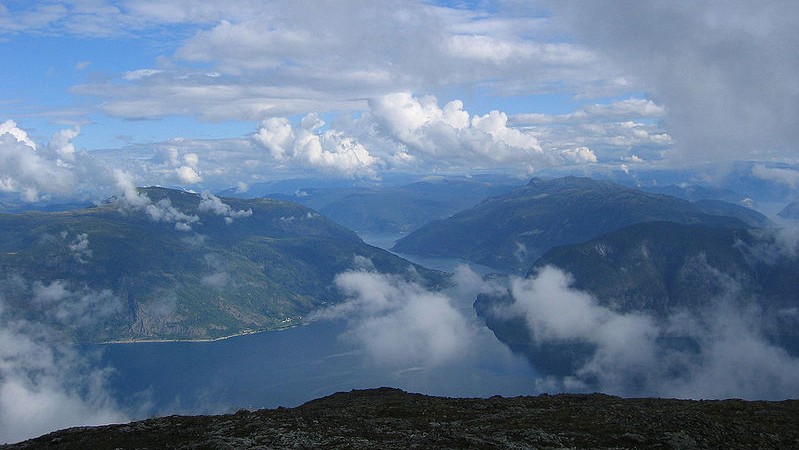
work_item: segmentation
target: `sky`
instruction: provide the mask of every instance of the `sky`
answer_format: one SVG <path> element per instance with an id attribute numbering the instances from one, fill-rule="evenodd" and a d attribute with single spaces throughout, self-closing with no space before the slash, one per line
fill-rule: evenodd
<path id="1" fill-rule="evenodd" d="M 525 178 L 548 167 L 579 171 L 668 167 L 739 160 L 794 163 L 799 113 L 797 3 L 790 1 L 748 2 L 617 1 L 579 2 L 513 1 L 432 2 L 354 1 L 347 2 L 236 0 L 216 4 L 195 0 L 154 1 L 54 0 L 50 1 L 4 1 L 0 6 L 0 57 L 4 61 L 0 89 L 0 191 L 30 201 L 82 195 L 95 196 L 115 191 L 114 170 L 124 170 L 138 185 L 157 184 L 199 190 L 251 185 L 260 181 L 308 176 L 378 181 L 393 173 L 454 174 L 497 172 Z"/>

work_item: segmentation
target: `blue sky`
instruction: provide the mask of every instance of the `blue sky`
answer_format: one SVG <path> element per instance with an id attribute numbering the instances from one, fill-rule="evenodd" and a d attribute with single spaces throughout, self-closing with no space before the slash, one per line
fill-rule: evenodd
<path id="1" fill-rule="evenodd" d="M 0 121 L 7 139 L 3 147 L 0 190 L 32 200 L 114 190 L 114 168 L 132 175 L 137 184 L 160 184 L 205 189 L 300 175 L 379 179 L 386 173 L 472 173 L 491 170 L 524 177 L 546 168 L 587 171 L 603 168 L 670 166 L 739 159 L 795 163 L 799 93 L 795 2 L 670 2 L 662 1 L 568 2 L 306 2 L 238 0 L 216 4 L 195 0 L 151 1 L 53 0 L 4 2 L 0 7 L 0 57 L 5 62 L 0 84 Z M 36 154 L 19 156 L 21 132 Z M 60 176 L 57 190 L 43 181 Z"/>

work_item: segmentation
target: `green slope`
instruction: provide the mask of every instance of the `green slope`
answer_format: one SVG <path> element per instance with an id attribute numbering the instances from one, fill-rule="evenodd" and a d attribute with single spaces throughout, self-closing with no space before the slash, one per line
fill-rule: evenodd
<path id="1" fill-rule="evenodd" d="M 318 307 L 341 300 L 340 295 L 332 286 L 335 275 L 370 260 L 376 269 L 388 273 L 409 273 L 410 262 L 362 242 L 356 235 L 304 206 L 270 199 L 245 200 L 222 199 L 229 209 L 220 214 L 208 209 L 200 210 L 200 195 L 159 188 L 142 189 L 155 205 L 168 205 L 188 217 L 197 216 L 189 231 L 177 231 L 174 220 L 155 221 L 141 210 L 120 208 L 114 201 L 97 207 L 53 213 L 0 214 L 0 288 L 6 305 L 18 316 L 43 322 L 61 329 L 70 337 L 84 341 L 163 339 L 211 339 L 249 331 L 272 329 L 299 323 L 301 318 Z M 417 266 L 415 273 L 431 284 L 442 283 L 442 275 Z"/>
<path id="2" fill-rule="evenodd" d="M 477 206 L 454 215 L 447 219 L 426 225 L 397 242 L 394 250 L 403 253 L 435 257 L 458 258 L 505 270 L 524 271 L 547 250 L 557 246 L 581 242 L 631 224 L 656 221 L 670 221 L 687 224 L 704 224 L 744 228 L 753 222 L 751 211 L 740 211 L 734 207 L 723 209 L 725 213 L 741 217 L 720 216 L 715 214 L 721 209 L 715 203 L 712 211 L 678 198 L 648 193 L 609 182 L 575 177 L 565 177 L 552 180 L 533 179 L 529 184 L 510 193 L 488 199 Z"/>

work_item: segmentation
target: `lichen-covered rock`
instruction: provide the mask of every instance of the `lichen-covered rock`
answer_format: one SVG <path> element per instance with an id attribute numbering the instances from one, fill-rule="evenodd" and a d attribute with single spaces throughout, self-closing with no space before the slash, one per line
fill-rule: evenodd
<path id="1" fill-rule="evenodd" d="M 309 402 L 297 408 L 239 412 L 224 416 L 164 417 L 127 424 L 64 430 L 0 449 L 75 449 L 96 448 L 119 449 L 171 448 L 176 449 L 218 449 L 339 448 L 343 449 L 472 448 L 526 448 L 544 449 L 567 448 L 594 449 L 704 449 L 799 448 L 799 400 L 776 402 L 731 400 L 703 401 L 659 399 L 625 399 L 599 394 L 477 399 L 445 398 L 406 393 L 396 389 L 383 388 L 336 394 Z"/>

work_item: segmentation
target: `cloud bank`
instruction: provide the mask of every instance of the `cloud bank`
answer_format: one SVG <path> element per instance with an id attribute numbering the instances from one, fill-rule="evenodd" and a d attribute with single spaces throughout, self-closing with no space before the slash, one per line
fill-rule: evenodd
<path id="1" fill-rule="evenodd" d="M 621 313 L 602 305 L 591 295 L 573 288 L 570 276 L 559 269 L 548 265 L 527 279 L 513 279 L 510 286 L 513 302 L 494 312 L 505 317 L 522 317 L 527 325 L 531 341 L 538 346 L 560 344 L 583 345 L 590 349 L 586 359 L 574 372 L 563 376 L 551 376 L 538 380 L 539 388 L 546 390 L 594 390 L 625 396 L 660 396 L 698 398 L 724 398 L 779 399 L 799 395 L 799 359 L 771 342 L 765 335 L 760 314 L 755 307 L 742 305 L 737 299 L 736 286 L 730 285 L 727 292 L 704 309 L 678 311 L 663 320 L 638 312 Z M 692 342 L 688 345 L 676 346 L 675 341 Z"/>
<path id="2" fill-rule="evenodd" d="M 654 396 L 692 398 L 718 398 L 781 399 L 799 396 L 799 359 L 771 341 L 765 333 L 767 322 L 757 308 L 739 299 L 734 280 L 727 279 L 727 292 L 700 309 L 674 311 L 664 319 L 640 312 L 618 312 L 602 304 L 590 294 L 573 288 L 571 276 L 555 267 L 545 267 L 529 278 L 511 278 L 508 282 L 486 281 L 468 269 L 458 268 L 453 288 L 436 292 L 397 277 L 378 273 L 363 263 L 360 268 L 336 276 L 336 286 L 348 299 L 313 315 L 311 320 L 342 319 L 348 326 L 341 338 L 361 349 L 369 363 L 391 368 L 455 366 L 463 360 L 491 360 L 483 351 L 496 352 L 495 347 L 477 343 L 486 339 L 470 305 L 478 293 L 510 292 L 512 301 L 490 312 L 500 317 L 522 319 L 533 346 L 562 348 L 565 356 L 577 350 L 567 374 L 541 373 L 530 380 L 530 392 L 588 392 L 599 391 L 622 396 Z"/>
<path id="3" fill-rule="evenodd" d="M 335 285 L 349 299 L 313 315 L 311 320 L 342 318 L 348 321 L 348 333 L 343 337 L 362 347 L 372 362 L 392 367 L 423 366 L 433 366 L 450 363 L 468 356 L 474 331 L 468 321 L 454 306 L 451 299 L 442 294 L 429 291 L 417 284 L 398 277 L 365 270 L 343 272 L 335 277 Z"/>
<path id="4" fill-rule="evenodd" d="M 130 416 L 118 406 L 108 388 L 109 368 L 99 368 L 93 358 L 64 343 L 58 332 L 45 325 L 13 317 L 0 296 L 0 399 L 0 442 L 15 442 L 67 427 L 126 422 Z M 51 312 L 58 319 L 70 324 L 73 320 L 85 321 L 97 316 L 96 306 L 113 304 L 107 293 L 81 295 L 68 291 L 62 283 L 54 282 L 50 284 L 34 283 L 34 302 L 55 304 Z"/>

